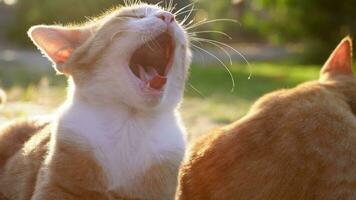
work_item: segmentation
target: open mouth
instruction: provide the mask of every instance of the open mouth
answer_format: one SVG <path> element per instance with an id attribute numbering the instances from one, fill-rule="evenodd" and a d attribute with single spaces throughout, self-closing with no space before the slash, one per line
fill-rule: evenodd
<path id="1" fill-rule="evenodd" d="M 162 90 L 167 82 L 167 76 L 172 64 L 172 59 L 174 52 L 174 43 L 172 37 L 169 33 L 165 32 L 154 39 L 144 44 L 135 51 L 131 57 L 129 66 L 131 70 L 135 75 L 138 78 L 144 83 L 144 87 L 155 90 Z"/>

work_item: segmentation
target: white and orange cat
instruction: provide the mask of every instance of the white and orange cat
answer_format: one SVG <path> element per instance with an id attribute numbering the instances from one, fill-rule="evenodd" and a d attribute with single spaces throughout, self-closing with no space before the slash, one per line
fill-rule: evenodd
<path id="1" fill-rule="evenodd" d="M 0 199 L 19 200 L 61 200 L 162 199 L 166 200 L 174 198 L 177 181 L 178 168 L 185 152 L 185 131 L 176 108 L 181 101 L 191 57 L 187 35 L 184 29 L 177 23 L 173 14 L 156 5 L 139 4 L 119 8 L 85 25 L 65 27 L 41 25 L 32 27 L 28 33 L 35 45 L 52 61 L 57 72 L 68 75 L 70 86 L 66 102 L 52 118 L 44 121 L 38 119 L 19 121 L 2 127 L 0 131 Z"/>
<path id="2" fill-rule="evenodd" d="M 204 136 L 195 142 L 180 171 L 179 186 L 176 199 L 181 200 L 352 200 L 356 199 L 356 78 L 352 72 L 352 43 L 350 38 L 345 38 L 336 49 L 324 66 L 321 71 L 319 80 L 302 84 L 292 89 L 276 91 L 266 95 L 257 101 L 246 116 L 234 123 Z"/>

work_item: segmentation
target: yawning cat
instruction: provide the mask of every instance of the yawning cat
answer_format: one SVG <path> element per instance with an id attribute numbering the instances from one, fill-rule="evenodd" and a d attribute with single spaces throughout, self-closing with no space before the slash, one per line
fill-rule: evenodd
<path id="1" fill-rule="evenodd" d="M 356 199 L 356 79 L 352 74 L 352 43 L 350 38 L 345 38 L 335 50 L 322 69 L 320 80 L 303 84 L 293 89 L 274 92 L 263 97 L 255 104 L 247 115 L 239 121 L 205 136 L 195 143 L 180 172 L 179 187 L 176 200 L 290 200 L 294 199 L 303 200 L 321 200 Z"/>
<path id="2" fill-rule="evenodd" d="M 185 131 L 176 108 L 181 100 L 191 56 L 187 34 L 180 24 L 176 22 L 173 14 L 156 5 L 139 4 L 119 8 L 84 25 L 72 26 L 53 26 L 41 25 L 32 27 L 28 33 L 33 42 L 53 63 L 57 72 L 68 75 L 70 86 L 66 102 L 52 118 L 45 121 L 39 119 L 23 121 L 7 125 L 0 130 L 0 194 L 10 200 L 59 200 L 152 199 L 173 199 L 177 183 L 178 168 L 183 157 L 185 148 Z"/>

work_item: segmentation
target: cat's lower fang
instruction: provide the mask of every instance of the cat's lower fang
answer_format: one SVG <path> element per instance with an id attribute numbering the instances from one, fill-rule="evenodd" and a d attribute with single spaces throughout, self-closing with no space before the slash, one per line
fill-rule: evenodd
<path id="1" fill-rule="evenodd" d="M 146 86 L 148 88 L 155 90 L 161 90 L 164 86 L 166 84 L 167 78 L 166 76 L 161 76 L 154 67 L 146 67 L 146 71 L 145 68 L 143 66 L 139 65 L 137 65 L 137 67 L 139 71 L 139 77 L 143 82 Z"/>
<path id="2" fill-rule="evenodd" d="M 159 74 L 155 68 L 150 66 L 144 68 L 143 66 L 139 65 L 138 64 L 139 73 L 139 77 L 142 81 L 147 82 L 152 80 L 156 77 L 160 75 Z"/>
<path id="3" fill-rule="evenodd" d="M 137 65 L 137 67 L 139 71 L 139 78 L 144 81 L 146 80 L 145 73 L 145 71 L 141 65 Z"/>

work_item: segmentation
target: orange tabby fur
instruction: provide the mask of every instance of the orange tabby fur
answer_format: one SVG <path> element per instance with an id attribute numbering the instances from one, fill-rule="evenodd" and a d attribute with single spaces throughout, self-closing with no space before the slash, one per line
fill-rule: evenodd
<path id="1" fill-rule="evenodd" d="M 21 121 L 5 126 L 1 129 L 0 141 L 7 141 L 0 144 L 0 191 L 2 195 L 9 199 L 31 199 L 36 189 L 38 191 L 33 199 L 109 199 L 98 192 L 92 192 L 100 189 L 104 190 L 105 182 L 103 176 L 99 174 L 101 169 L 96 163 L 89 151 L 85 152 L 73 144 L 67 142 L 58 141 L 52 159 L 58 162 L 50 162 L 50 166 L 42 166 L 43 158 L 47 155 L 50 143 L 55 141 L 50 137 L 51 133 L 50 127 L 48 122 L 40 122 L 40 120 L 34 120 L 32 121 Z M 51 168 L 50 172 L 56 172 L 49 175 L 41 174 L 41 168 Z M 80 188 L 81 185 L 94 190 L 88 191 Z M 62 197 L 58 198 L 58 193 L 63 193 Z M 40 184 L 35 188 L 36 182 Z M 41 183 L 46 183 L 44 188 Z"/>
<path id="2" fill-rule="evenodd" d="M 223 200 L 265 200 L 316 199 L 320 200 L 335 199 L 356 199 L 356 79 L 352 74 L 351 38 L 345 38 L 330 57 L 321 71 L 321 80 L 302 84 L 293 89 L 277 91 L 269 94 L 258 100 L 247 115 L 237 122 L 208 134 L 195 142 L 180 172 L 179 186 L 176 200 L 206 200 L 210 199 Z"/>

